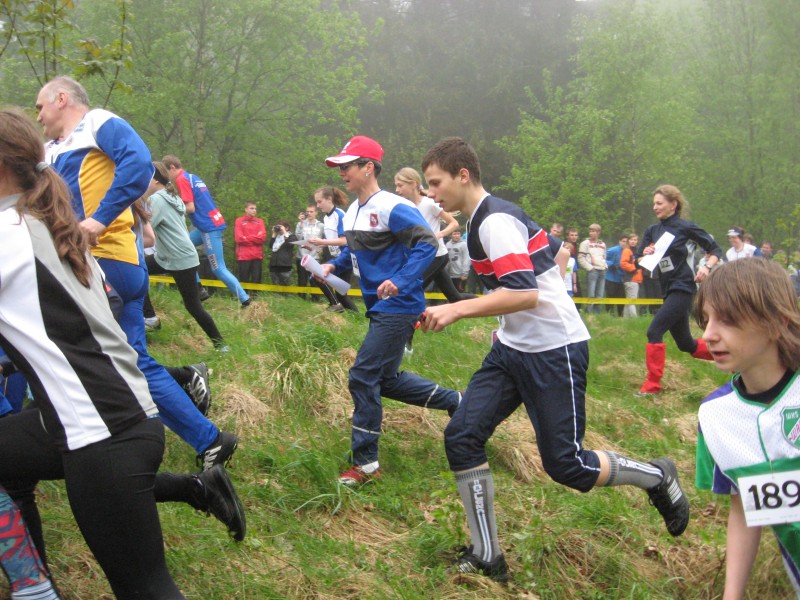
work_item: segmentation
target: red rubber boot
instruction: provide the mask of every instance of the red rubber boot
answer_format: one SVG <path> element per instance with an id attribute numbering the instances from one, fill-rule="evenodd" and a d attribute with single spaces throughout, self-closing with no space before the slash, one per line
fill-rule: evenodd
<path id="1" fill-rule="evenodd" d="M 660 382 L 664 372 L 666 353 L 665 343 L 657 343 L 653 344 L 649 343 L 646 346 L 647 379 L 640 389 L 639 394 L 656 394 L 662 392 L 662 387 Z"/>
<path id="2" fill-rule="evenodd" d="M 712 361 L 714 360 L 712 355 L 708 350 L 707 346 L 704 340 L 700 338 L 696 339 L 697 345 L 696 351 L 692 353 L 691 356 L 698 359 Z"/>

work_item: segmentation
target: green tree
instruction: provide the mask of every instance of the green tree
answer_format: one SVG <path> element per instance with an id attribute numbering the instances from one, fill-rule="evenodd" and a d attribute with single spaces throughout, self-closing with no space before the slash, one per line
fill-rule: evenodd
<path id="1" fill-rule="evenodd" d="M 566 90 L 549 84 L 549 74 L 545 73 L 545 102 L 540 102 L 531 91 L 531 110 L 521 113 L 521 122 L 515 135 L 506 137 L 500 143 L 509 156 L 514 156 L 514 163 L 502 189 L 508 189 L 520 195 L 520 205 L 545 226 L 554 221 L 561 221 L 568 226 L 581 226 L 595 220 L 606 220 L 605 199 L 609 193 L 599 181 L 602 177 L 599 166 L 606 162 L 604 156 L 609 152 L 609 144 L 605 138 L 607 114 L 602 110 L 592 111 L 580 106 L 569 99 Z"/>
<path id="2" fill-rule="evenodd" d="M 223 4 L 206 0 L 138 0 L 129 26 L 135 67 L 127 78 L 134 93 L 113 95 L 111 107 L 131 122 L 147 141 L 156 158 L 168 153 L 179 155 L 187 169 L 203 177 L 229 220 L 240 213 L 245 200 L 257 200 L 266 219 L 292 218 L 318 185 L 326 184 L 334 176 L 321 160 L 339 149 L 343 138 L 354 130 L 357 122 L 356 101 L 366 90 L 362 55 L 368 38 L 357 16 L 341 10 L 338 3 L 313 0 L 232 0 Z M 87 20 L 96 29 L 108 18 L 109 10 L 103 1 L 86 2 Z"/>
<path id="3" fill-rule="evenodd" d="M 117 0 L 109 5 L 112 11 L 104 27 L 108 30 L 107 42 L 101 46 L 94 38 L 81 36 L 80 11 L 73 0 L 0 0 L 0 58 L 4 58 L 1 76 L 8 82 L 14 82 L 13 86 L 6 86 L 6 101 L 26 106 L 32 104 L 32 98 L 41 86 L 56 75 L 71 74 L 80 79 L 96 75 L 104 82 L 103 107 L 107 104 L 111 94 L 115 89 L 124 88 L 121 78 L 123 71 L 131 66 L 130 57 L 131 47 L 127 40 L 127 23 L 129 15 L 129 0 Z"/>
<path id="4" fill-rule="evenodd" d="M 602 223 L 610 234 L 629 228 L 638 229 L 649 221 L 650 191 L 658 182 L 671 179 L 680 180 L 685 175 L 684 160 L 692 135 L 690 94 L 678 94 L 680 73 L 673 68 L 680 54 L 664 35 L 675 18 L 652 3 L 626 0 L 607 4 L 593 16 L 577 19 L 574 31 L 578 48 L 575 58 L 575 77 L 565 89 L 546 84 L 543 103 L 532 96 L 532 109 L 522 113 L 520 125 L 515 135 L 507 137 L 502 144 L 515 161 L 511 176 L 506 179 L 504 187 L 522 195 L 522 199 L 542 221 L 559 220 L 579 226 L 595 220 Z"/>
<path id="5" fill-rule="evenodd" d="M 703 134 L 696 149 L 696 168 L 705 174 L 704 198 L 719 224 L 716 231 L 721 235 L 732 224 L 742 225 L 759 239 L 770 238 L 786 243 L 797 241 L 797 219 L 790 216 L 800 196 L 798 164 L 800 113 L 798 90 L 800 82 L 800 53 L 795 42 L 800 22 L 795 5 L 775 0 L 753 3 L 742 0 L 705 0 L 701 32 L 695 46 L 694 83 L 704 92 L 699 96 L 698 113 L 702 119 Z"/>

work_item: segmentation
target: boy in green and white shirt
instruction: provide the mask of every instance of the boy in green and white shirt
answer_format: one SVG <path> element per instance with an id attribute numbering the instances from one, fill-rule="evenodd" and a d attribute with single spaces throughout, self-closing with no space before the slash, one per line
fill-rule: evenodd
<path id="1" fill-rule="evenodd" d="M 696 308 L 697 323 L 706 330 L 703 337 L 718 367 L 734 373 L 732 380 L 705 398 L 699 410 L 696 486 L 731 496 L 731 508 L 727 525 L 725 598 L 742 598 L 757 553 L 762 527 L 771 527 L 777 537 L 786 569 L 796 593 L 800 596 L 800 427 L 800 379 L 797 374 L 800 361 L 800 315 L 790 279 L 776 263 L 758 258 L 747 258 L 718 267 L 700 287 Z"/>

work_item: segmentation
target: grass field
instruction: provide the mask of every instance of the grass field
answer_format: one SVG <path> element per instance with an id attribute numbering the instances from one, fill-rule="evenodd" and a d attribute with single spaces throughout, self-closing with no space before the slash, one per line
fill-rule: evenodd
<path id="1" fill-rule="evenodd" d="M 656 397 L 635 396 L 644 375 L 644 343 L 648 317 L 627 321 L 603 314 L 586 319 L 592 336 L 587 411 L 586 447 L 613 449 L 643 460 L 668 455 L 676 459 L 693 511 L 688 531 L 678 539 L 671 538 L 643 492 L 628 488 L 604 489 L 581 495 L 550 481 L 541 469 L 532 428 L 521 410 L 499 428 L 488 449 L 497 489 L 496 506 L 501 542 L 513 573 L 507 588 L 481 577 L 456 576 L 448 569 L 456 547 L 468 543 L 464 518 L 441 442 L 447 415 L 386 401 L 381 446 L 382 481 L 354 491 L 336 485 L 337 474 L 348 465 L 350 401 L 346 373 L 367 327 L 363 316 L 326 313 L 323 306 L 292 296 L 261 294 L 247 311 L 226 295 L 218 294 L 205 303 L 234 351 L 218 354 L 183 308 L 176 291 L 155 288 L 151 296 L 164 327 L 149 336 L 151 353 L 164 364 L 181 365 L 205 360 L 213 368 L 211 420 L 242 438 L 229 470 L 247 510 L 248 535 L 241 545 L 230 541 L 221 524 L 183 505 L 160 505 L 168 562 L 177 583 L 190 599 L 348 598 L 439 599 L 466 598 L 720 598 L 722 589 L 727 502 L 693 488 L 697 408 L 702 398 L 727 378 L 712 365 L 679 353 L 669 338 L 664 394 Z M 87 600 L 111 598 L 108 585 L 77 530 L 60 481 L 40 484 L 40 499 L 52 570 L 65 598 Z M 402 365 L 447 386 L 463 389 L 488 348 L 494 319 L 460 322 L 439 335 L 416 333 L 413 356 Z M 749 590 L 749 598 L 792 598 L 773 538 L 766 534 Z M 195 470 L 193 451 L 170 432 L 163 469 L 179 472 Z"/>

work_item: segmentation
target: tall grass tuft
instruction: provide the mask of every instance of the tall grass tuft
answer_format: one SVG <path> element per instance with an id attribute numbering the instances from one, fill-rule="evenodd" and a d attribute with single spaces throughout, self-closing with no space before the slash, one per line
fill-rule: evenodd
<path id="1" fill-rule="evenodd" d="M 496 508 L 501 540 L 513 574 L 507 588 L 482 578 L 456 575 L 448 567 L 457 547 L 468 543 L 464 516 L 441 443 L 447 415 L 386 401 L 381 451 L 382 480 L 354 491 L 337 485 L 336 476 L 348 463 L 352 403 L 347 388 L 347 373 L 368 325 L 363 315 L 327 313 L 322 305 L 295 298 L 262 293 L 248 310 L 241 310 L 236 300 L 220 292 L 206 303 L 232 351 L 218 354 L 181 305 L 176 291 L 153 289 L 152 299 L 164 327 L 149 336 L 150 351 L 163 363 L 177 365 L 206 361 L 213 370 L 211 381 L 214 397 L 209 418 L 242 438 L 229 470 L 247 510 L 248 537 L 241 545 L 229 540 L 221 524 L 183 505 L 159 506 L 170 569 L 188 599 L 214 600 L 389 598 L 395 599 L 518 598 L 566 599 L 581 598 L 720 598 L 723 584 L 726 501 L 693 488 L 697 409 L 701 399 L 727 378 L 711 364 L 690 359 L 667 340 L 666 393 L 655 398 L 634 395 L 644 376 L 644 346 L 648 317 L 626 320 L 604 314 L 591 316 L 587 323 L 592 334 L 587 409 L 587 448 L 611 448 L 640 459 L 669 455 L 675 459 L 691 502 L 692 519 L 685 535 L 672 539 L 643 492 L 619 487 L 580 494 L 553 483 L 542 470 L 532 426 L 521 409 L 499 428 L 488 448 L 497 489 Z M 76 528 L 61 482 L 42 482 L 39 492 L 51 567 L 65 598 L 82 600 L 111 598 L 109 587 Z M 401 365 L 447 386 L 464 389 L 489 346 L 494 319 L 459 322 L 441 334 L 415 334 L 413 355 Z M 766 535 L 748 590 L 750 598 L 792 598 L 774 541 Z M 193 451 L 170 432 L 163 469 L 181 472 L 195 469 Z"/>

